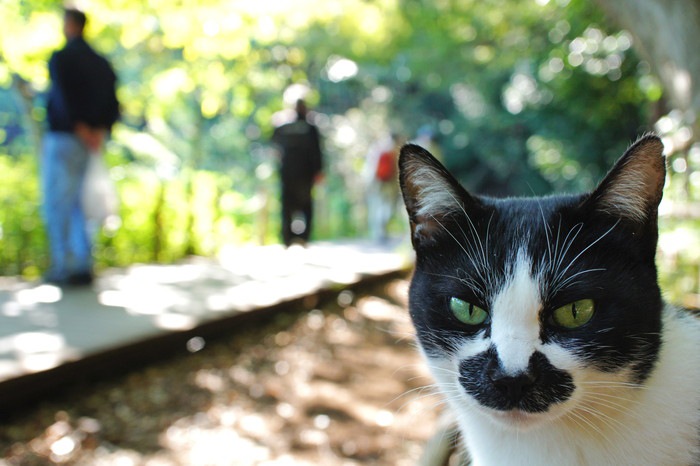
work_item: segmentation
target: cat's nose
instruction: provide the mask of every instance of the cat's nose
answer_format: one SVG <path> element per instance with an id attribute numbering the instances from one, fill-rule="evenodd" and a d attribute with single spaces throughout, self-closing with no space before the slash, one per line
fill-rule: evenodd
<path id="1" fill-rule="evenodd" d="M 516 374 L 507 374 L 499 367 L 495 367 L 489 372 L 489 376 L 495 388 L 508 398 L 512 403 L 516 404 L 522 399 L 523 395 L 536 381 L 536 377 L 534 373 L 530 371 L 523 372 Z"/>

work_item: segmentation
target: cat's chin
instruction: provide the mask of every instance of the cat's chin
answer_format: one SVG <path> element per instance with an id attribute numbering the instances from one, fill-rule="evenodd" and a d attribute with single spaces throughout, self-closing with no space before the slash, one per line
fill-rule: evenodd
<path id="1" fill-rule="evenodd" d="M 552 416 L 548 413 L 533 413 L 516 409 L 512 410 L 506 411 L 489 410 L 488 414 L 494 423 L 502 427 L 515 430 L 527 430 L 538 426 L 551 420 Z"/>

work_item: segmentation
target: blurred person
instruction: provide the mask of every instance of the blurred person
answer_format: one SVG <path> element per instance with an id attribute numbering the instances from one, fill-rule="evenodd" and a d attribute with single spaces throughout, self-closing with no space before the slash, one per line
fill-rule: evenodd
<path id="1" fill-rule="evenodd" d="M 277 127 L 274 131 L 272 139 L 280 151 L 281 202 L 282 206 L 282 238 L 285 245 L 290 246 L 295 243 L 304 245 L 308 242 L 312 228 L 313 212 L 312 187 L 322 179 L 323 156 L 318 128 L 309 121 L 307 105 L 303 99 L 298 99 L 295 106 L 296 120 Z"/>
<path id="2" fill-rule="evenodd" d="M 43 211 L 46 224 L 50 252 L 51 266 L 45 278 L 47 282 L 62 285 L 77 285 L 90 284 L 93 278 L 92 239 L 88 232 L 82 204 L 82 193 L 89 157 L 99 157 L 106 136 L 119 117 L 119 106 L 116 96 L 116 76 L 109 62 L 93 50 L 84 39 L 83 34 L 87 19 L 85 13 L 68 7 L 64 12 L 64 33 L 66 41 L 65 46 L 53 53 L 48 64 L 51 85 L 48 95 L 47 113 L 48 129 L 44 137 L 41 173 L 41 183 L 44 199 Z"/>
<path id="3" fill-rule="evenodd" d="M 373 241 L 382 242 L 389 240 L 388 226 L 391 220 L 395 214 L 399 199 L 399 195 L 397 175 L 398 167 L 398 155 L 401 147 L 406 141 L 404 137 L 398 134 L 393 133 L 380 140 L 371 147 L 366 155 L 365 172 L 369 236 Z"/>

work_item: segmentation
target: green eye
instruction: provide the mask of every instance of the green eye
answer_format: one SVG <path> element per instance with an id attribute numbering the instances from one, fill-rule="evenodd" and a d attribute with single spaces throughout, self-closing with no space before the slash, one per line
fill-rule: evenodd
<path id="1" fill-rule="evenodd" d="M 471 325 L 480 325 L 486 321 L 488 314 L 485 310 L 473 304 L 455 297 L 450 298 L 449 306 L 451 311 L 457 319 L 466 324 Z"/>
<path id="2" fill-rule="evenodd" d="M 566 305 L 556 309 L 553 313 L 552 318 L 555 324 L 568 329 L 572 329 L 577 328 L 587 323 L 593 315 L 594 311 L 594 304 L 592 299 L 584 299 Z"/>

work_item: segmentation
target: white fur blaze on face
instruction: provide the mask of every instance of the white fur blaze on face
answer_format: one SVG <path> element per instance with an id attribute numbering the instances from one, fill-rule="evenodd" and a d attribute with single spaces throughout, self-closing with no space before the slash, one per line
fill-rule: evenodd
<path id="1" fill-rule="evenodd" d="M 502 367 L 507 373 L 516 374 L 526 370 L 531 356 L 540 344 L 540 330 L 539 313 L 542 306 L 538 285 L 531 273 L 532 268 L 529 260 L 524 252 L 520 251 L 513 267 L 511 276 L 492 301 L 492 309 L 491 340 L 496 348 Z"/>

